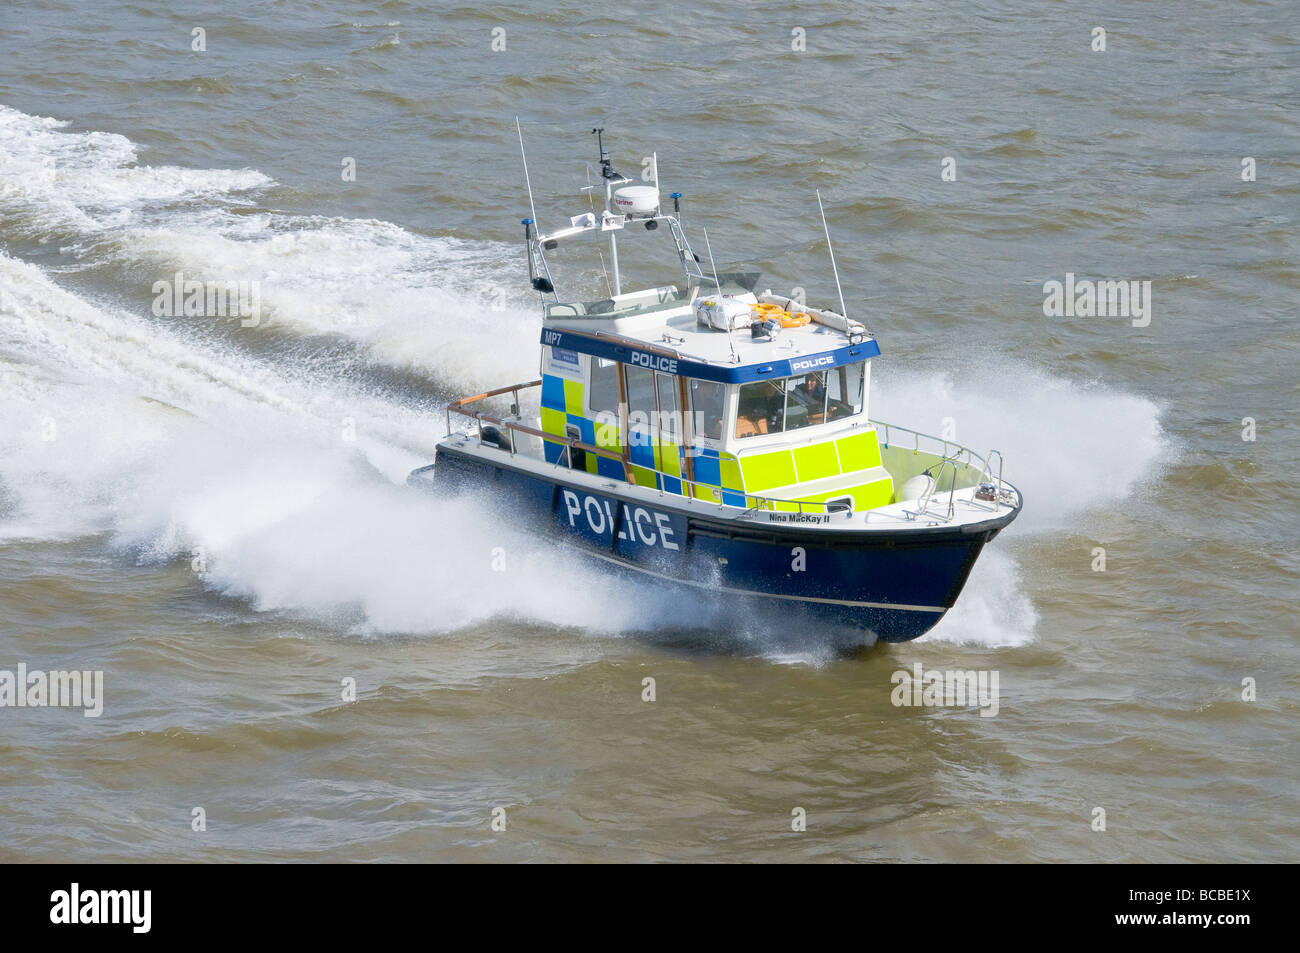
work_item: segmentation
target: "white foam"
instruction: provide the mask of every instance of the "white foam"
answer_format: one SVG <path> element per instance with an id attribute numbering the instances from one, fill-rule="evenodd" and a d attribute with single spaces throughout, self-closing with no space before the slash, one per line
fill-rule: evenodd
<path id="1" fill-rule="evenodd" d="M 1017 562 L 1005 549 L 999 549 L 996 542 L 984 548 L 958 601 L 934 629 L 924 637 L 927 642 L 941 642 L 997 648 L 1023 645 L 1033 641 L 1039 616 L 1029 596 L 1024 589 Z"/>
<path id="2" fill-rule="evenodd" d="M 135 146 L 124 136 L 100 132 L 65 132 L 68 123 L 45 117 L 35 117 L 0 104 L 0 201 L 9 212 L 18 213 L 35 238 L 67 229 L 91 232 L 130 223 L 141 205 L 217 196 L 233 201 L 234 194 L 264 187 L 273 181 L 255 170 L 188 169 L 170 166 L 139 166 Z"/>
<path id="3" fill-rule="evenodd" d="M 1022 534 L 1062 527 L 1082 511 L 1124 499 L 1155 472 L 1170 453 L 1172 444 L 1160 425 L 1160 409 L 1152 400 L 1099 385 L 1074 383 L 1005 358 L 982 359 L 965 367 L 946 372 L 912 371 L 881 359 L 873 369 L 871 417 L 942 437 L 946 421 L 955 427 L 950 438 L 984 456 L 991 449 L 1001 450 L 1005 458 L 1004 477 L 1023 492 L 1026 506 L 1009 533 Z M 907 444 L 907 436 L 899 433 L 894 442 Z"/>
<path id="4" fill-rule="evenodd" d="M 116 547 L 145 561 L 204 558 L 203 586 L 242 598 L 258 609 L 343 618 L 360 631 L 442 632 L 494 616 L 514 615 L 545 624 L 617 632 L 666 624 L 676 612 L 627 579 L 609 578 L 603 568 L 572 557 L 556 559 L 553 545 L 521 535 L 480 507 L 436 500 L 400 485 L 408 471 L 432 457 L 433 427 L 421 412 L 356 395 L 344 381 L 301 379 L 290 369 L 266 368 L 228 353 L 211 353 L 142 319 L 98 307 L 58 287 L 36 266 L 0 256 L 0 539 L 64 539 L 108 533 Z M 358 441 L 340 441 L 335 424 L 345 410 L 357 415 Z M 408 449 L 414 434 L 430 439 L 426 451 Z M 492 565 L 498 546 L 506 562 L 502 573 Z"/>
<path id="5" fill-rule="evenodd" d="M 343 444 L 347 453 L 359 452 L 396 482 L 431 455 L 438 425 L 431 411 L 382 399 L 303 367 L 269 366 L 232 351 L 206 347 L 187 337 L 183 323 L 169 326 L 98 306 L 60 288 L 40 268 L 0 254 L 0 354 L 13 364 L 0 381 L 0 399 L 8 409 L 0 428 L 6 442 L 28 452 L 13 454 L 18 462 L 49 459 L 95 445 L 96 455 L 81 464 L 93 468 L 101 458 L 112 459 L 112 447 L 99 447 L 96 442 L 110 437 L 128 447 L 139 434 L 116 432 L 111 416 L 120 405 L 145 397 L 178 407 L 232 433 L 291 432 L 320 444 Z M 61 436 L 55 441 L 41 440 L 39 432 L 49 419 Z M 349 419 L 356 440 L 344 441 Z M 149 404 L 151 418 L 161 413 L 157 404 Z"/>
<path id="6" fill-rule="evenodd" d="M 291 429 L 235 435 L 192 416 L 99 389 L 14 373 L 0 393 L 5 420 L 31 420 L 23 433 L 0 432 L 0 477 L 15 512 L 4 520 L 2 538 L 56 539 L 107 533 L 122 554 L 149 563 L 181 560 L 202 571 L 197 580 L 207 589 L 247 600 L 254 609 L 324 619 L 358 632 L 445 632 L 493 617 L 516 615 L 546 624 L 613 631 L 654 623 L 653 605 L 627 581 L 610 579 L 578 560 L 558 565 L 549 546 L 485 517 L 479 508 L 431 498 L 390 482 L 342 447 L 326 447 Z M 64 425 L 53 442 L 40 443 L 35 408 L 52 405 Z M 13 380 L 21 380 L 30 400 L 20 401 Z"/>
<path id="7" fill-rule="evenodd" d="M 302 334 L 337 334 L 358 342 L 376 362 L 429 373 L 452 389 L 481 389 L 536 377 L 539 332 L 538 309 L 522 290 L 527 283 L 516 275 L 518 248 L 421 236 L 386 222 L 333 218 L 235 215 L 212 209 L 172 216 L 164 228 L 128 229 L 114 245 L 114 255 L 125 267 L 144 265 L 150 273 L 166 277 L 178 270 L 199 280 L 258 282 L 265 326 Z M 508 291 L 502 273 L 515 277 Z"/>
<path id="8" fill-rule="evenodd" d="M 470 389 L 503 385 L 536 375 L 538 334 L 536 297 L 526 289 L 517 246 L 424 236 L 385 221 L 248 213 L 249 193 L 273 182 L 255 170 L 190 169 L 138 165 L 136 146 L 120 134 L 68 132 L 66 123 L 0 106 L 0 206 L 15 233 L 38 239 L 76 237 L 68 245 L 95 266 L 112 260 L 150 286 L 181 271 L 187 278 L 225 282 L 257 282 L 265 326 L 296 334 L 345 336 L 361 344 L 377 362 L 434 374 L 449 387 Z"/>
<path id="9" fill-rule="evenodd" d="M 521 534 L 509 521 L 492 521 L 479 507 L 438 499 L 362 477 L 339 462 L 289 446 L 284 452 L 260 451 L 255 460 L 224 468 L 220 485 L 176 497 L 167 527 L 131 526 L 127 540 L 163 539 L 173 551 L 187 540 L 203 550 L 206 586 L 247 600 L 257 609 L 342 619 L 346 626 L 362 632 L 439 633 L 507 615 L 555 626 L 614 631 L 641 624 L 637 607 L 649 602 L 625 581 L 604 578 L 601 570 L 574 559 L 557 560 L 554 547 Z M 160 481 L 164 496 L 177 477 L 172 473 Z"/>

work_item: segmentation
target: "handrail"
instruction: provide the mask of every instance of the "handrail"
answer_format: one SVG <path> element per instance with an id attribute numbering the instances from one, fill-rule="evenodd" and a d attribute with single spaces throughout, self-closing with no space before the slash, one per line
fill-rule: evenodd
<path id="1" fill-rule="evenodd" d="M 636 485 L 633 475 L 628 468 L 629 464 L 618 454 L 571 437 L 554 435 L 531 427 L 481 412 L 469 412 L 460 407 L 449 407 L 449 409 L 475 420 L 478 424 L 478 439 L 481 446 L 483 439 L 482 427 L 484 422 L 513 431 L 517 431 L 549 441 L 563 444 L 569 452 L 576 449 L 619 462 L 624 466 L 624 478 L 629 484 Z M 516 454 L 515 443 L 512 437 L 508 450 L 512 456 Z"/>
<path id="2" fill-rule="evenodd" d="M 945 464 L 952 467 L 952 476 L 950 486 L 950 496 L 946 520 L 951 521 L 955 513 L 955 492 L 957 480 L 957 474 L 956 470 L 957 462 L 955 458 L 945 457 L 938 463 L 925 470 L 924 474 L 934 482 L 935 490 L 938 490 L 941 483 Z M 926 515 L 931 497 L 928 491 L 919 502 L 917 515 Z M 930 472 L 937 466 L 938 474 L 932 476 Z"/>
<path id="3" fill-rule="evenodd" d="M 650 472 L 661 478 L 676 480 L 692 489 L 691 495 L 681 494 L 689 501 L 695 501 L 694 487 L 701 487 L 710 490 L 716 501 L 725 506 L 742 507 L 722 501 L 723 488 L 693 480 L 684 476 L 632 463 L 621 455 L 571 437 L 557 435 L 479 411 L 467 410 L 468 405 L 487 398 L 508 393 L 516 393 L 520 390 L 541 385 L 541 380 L 503 388 L 454 401 L 447 405 L 447 431 L 451 434 L 450 417 L 452 412 L 474 419 L 478 425 L 478 442 L 482 445 L 484 423 L 523 433 L 554 443 L 562 444 L 566 449 L 565 458 L 571 459 L 571 450 L 576 449 L 615 461 L 622 465 L 626 483 L 639 487 L 632 468 Z M 746 505 L 741 516 L 746 517 L 762 508 L 774 512 L 777 503 L 796 506 L 799 513 L 804 512 L 804 507 L 817 507 L 823 514 L 832 514 L 828 502 L 769 498 L 742 491 L 727 491 L 737 493 L 747 501 L 754 500 L 754 506 Z M 665 492 L 663 479 L 658 479 L 656 488 L 662 496 Z M 512 438 L 508 449 L 512 456 L 516 453 L 515 442 Z"/>
<path id="4" fill-rule="evenodd" d="M 697 498 L 693 490 L 698 486 L 707 489 L 716 502 L 739 509 L 739 505 L 722 501 L 723 492 L 737 493 L 747 501 L 740 518 L 746 518 L 760 509 L 776 511 L 776 504 L 795 505 L 800 514 L 807 507 L 823 514 L 831 514 L 829 501 L 794 500 L 765 497 L 743 490 L 730 490 L 631 462 L 622 455 L 566 435 L 557 435 L 478 411 L 467 409 L 471 404 L 508 393 L 513 394 L 516 414 L 519 391 L 540 386 L 543 381 L 537 380 L 505 387 L 453 401 L 446 406 L 447 433 L 451 433 L 451 412 L 476 420 L 478 442 L 482 445 L 484 423 L 533 436 L 544 441 L 563 445 L 567 451 L 555 462 L 558 467 L 563 459 L 571 462 L 573 449 L 618 462 L 622 466 L 624 479 L 629 485 L 638 486 L 633 468 L 649 472 L 657 477 L 656 488 L 661 495 L 666 493 L 664 479 L 676 480 L 693 491 L 689 494 L 680 494 L 693 503 Z M 981 482 L 991 474 L 991 461 L 994 454 L 999 457 L 998 490 L 1000 496 L 1004 483 L 1002 476 L 1003 458 L 1000 451 L 991 450 L 986 458 L 953 441 L 920 432 L 900 425 L 869 419 L 868 423 L 878 430 L 884 427 L 884 443 L 888 448 L 892 429 L 913 435 L 915 448 L 918 452 L 921 437 L 942 445 L 938 476 L 933 478 L 937 490 L 942 480 L 944 465 L 950 465 L 952 469 L 947 520 L 951 520 L 955 512 L 955 494 L 959 466 L 972 467 L 980 465 Z M 919 513 L 924 514 L 929 501 L 928 495 L 919 508 Z M 507 448 L 512 456 L 516 453 L 513 436 Z"/>
<path id="5" fill-rule="evenodd" d="M 1004 483 L 1002 474 L 1004 463 L 1004 458 L 1002 452 L 996 449 L 991 449 L 985 458 L 986 462 L 985 467 L 981 473 L 981 482 L 988 482 L 991 477 L 991 465 L 993 457 L 996 453 L 999 463 L 997 481 L 997 488 L 999 496 L 1003 491 L 1003 487 Z"/>
<path id="6" fill-rule="evenodd" d="M 464 397 L 449 403 L 445 409 L 447 433 L 451 434 L 450 415 L 453 410 L 464 415 L 473 417 L 474 415 L 461 409 L 470 404 L 492 397 L 511 392 L 515 396 L 514 405 L 518 406 L 518 391 L 542 385 L 542 380 L 540 380 L 517 384 L 497 389 L 469 397 Z M 480 426 L 480 440 L 481 438 L 481 424 Z"/>
<path id="7" fill-rule="evenodd" d="M 986 460 L 970 448 L 944 438 L 919 432 L 910 428 L 869 418 L 868 423 L 877 429 L 884 427 L 884 441 L 887 446 L 892 444 L 890 437 L 890 430 L 899 430 L 914 436 L 914 450 L 919 451 L 919 439 L 924 438 L 942 445 L 942 451 L 939 455 L 943 458 L 952 460 L 956 464 L 972 467 L 976 465 L 976 460 L 982 469 L 988 466 Z M 964 462 L 960 458 L 963 453 L 967 457 Z M 953 453 L 948 452 L 950 447 L 955 449 Z"/>

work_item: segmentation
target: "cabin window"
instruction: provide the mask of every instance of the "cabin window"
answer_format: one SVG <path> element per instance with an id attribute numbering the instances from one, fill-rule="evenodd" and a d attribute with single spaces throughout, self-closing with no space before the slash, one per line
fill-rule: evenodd
<path id="1" fill-rule="evenodd" d="M 827 386 L 828 396 L 827 419 L 835 420 L 861 413 L 863 408 L 864 382 L 866 362 L 839 367 L 827 372 Z"/>
<path id="2" fill-rule="evenodd" d="M 816 372 L 800 376 L 787 378 L 783 381 L 785 393 L 785 427 L 787 431 L 824 423 L 826 419 L 827 390 L 824 372 Z"/>
<path id="3" fill-rule="evenodd" d="M 680 416 L 677 410 L 677 385 L 676 378 L 668 374 L 655 372 L 658 407 L 658 435 L 660 442 L 668 441 L 681 444 L 680 426 Z"/>
<path id="4" fill-rule="evenodd" d="M 654 372 L 646 368 L 628 365 L 623 365 L 626 386 L 629 435 L 633 446 L 650 444 L 651 423 L 654 419 L 655 397 Z"/>
<path id="5" fill-rule="evenodd" d="M 690 380 L 691 411 L 696 415 L 694 419 L 697 427 L 702 428 L 697 432 L 698 436 L 714 440 L 720 440 L 722 436 L 723 420 L 725 409 L 725 385 L 719 382 L 698 380 Z"/>
<path id="6" fill-rule="evenodd" d="M 593 418 L 602 413 L 617 415 L 619 401 L 618 362 L 593 356 L 590 360 L 590 380 L 588 388 L 589 409 Z"/>
<path id="7" fill-rule="evenodd" d="M 859 414 L 863 410 L 865 362 L 828 370 L 780 379 L 743 384 L 739 390 L 736 437 L 741 438 L 791 431 Z"/>
<path id="8" fill-rule="evenodd" d="M 785 395 L 783 383 L 780 379 L 742 384 L 739 391 L 736 437 L 741 438 L 784 431 Z"/>

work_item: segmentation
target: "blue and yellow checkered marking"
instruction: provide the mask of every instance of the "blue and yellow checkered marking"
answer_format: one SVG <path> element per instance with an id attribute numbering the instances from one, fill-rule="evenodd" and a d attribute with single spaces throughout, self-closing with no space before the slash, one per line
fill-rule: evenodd
<path id="1" fill-rule="evenodd" d="M 859 433 L 803 447 L 736 456 L 708 448 L 695 448 L 692 454 L 696 497 L 738 506 L 754 505 L 752 496 L 824 478 L 869 470 L 882 464 L 877 432 L 870 428 Z M 542 383 L 541 419 L 543 432 L 565 437 L 567 425 L 576 429 L 582 441 L 620 454 L 623 449 L 617 429 L 602 425 L 598 436 L 596 422 L 585 418 L 583 383 L 545 374 Z M 676 494 L 684 493 L 684 447 L 643 437 L 626 449 L 637 485 L 658 487 Z M 870 509 L 893 502 L 892 480 L 885 478 L 845 489 L 806 497 L 813 502 L 846 495 L 853 496 L 856 510 Z M 614 479 L 624 479 L 621 462 L 587 453 L 586 471 Z M 546 461 L 557 464 L 563 457 L 564 445 L 545 440 Z"/>

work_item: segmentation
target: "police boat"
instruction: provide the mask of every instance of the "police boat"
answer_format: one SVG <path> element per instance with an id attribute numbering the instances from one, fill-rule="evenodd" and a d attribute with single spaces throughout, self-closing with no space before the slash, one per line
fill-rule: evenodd
<path id="1" fill-rule="evenodd" d="M 614 172 L 601 130 L 595 130 L 601 167 L 588 166 L 588 195 L 604 195 L 604 209 L 574 216 L 566 227 L 540 232 L 524 157 L 532 217 L 522 220 L 531 283 L 542 299 L 539 378 L 456 400 L 446 407 L 447 436 L 437 444 L 435 462 L 411 473 L 408 483 L 442 493 L 473 488 L 496 495 L 519 522 L 659 585 L 694 587 L 720 598 L 790 606 L 825 624 L 866 630 L 885 642 L 911 641 L 929 631 L 955 603 L 984 545 L 1018 516 L 1021 493 L 1004 479 L 1001 452 L 979 456 L 967 447 L 869 416 L 870 363 L 882 353 L 872 332 L 848 316 L 840 289 L 838 312 L 758 288 L 758 272 L 717 272 L 704 230 L 708 264 L 693 251 L 680 220 L 680 192 L 671 192 L 672 214 L 662 208 L 656 155 L 642 185 Z M 557 291 L 547 254 L 585 242 L 598 248 L 609 296 L 593 300 L 571 300 Z M 652 287 L 625 289 L 619 267 L 620 242 L 658 240 L 680 280 Z M 840 282 L 827 229 L 831 266 Z"/>

